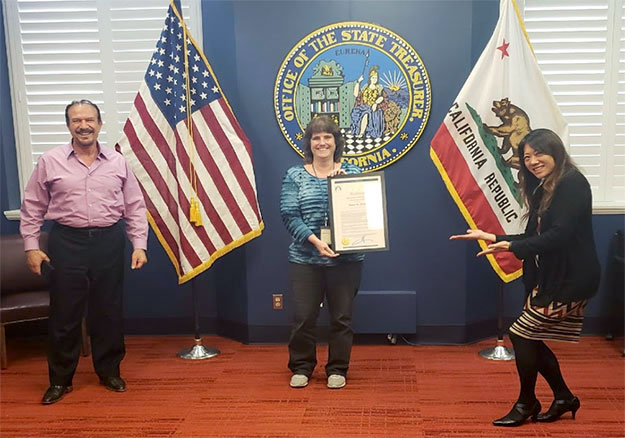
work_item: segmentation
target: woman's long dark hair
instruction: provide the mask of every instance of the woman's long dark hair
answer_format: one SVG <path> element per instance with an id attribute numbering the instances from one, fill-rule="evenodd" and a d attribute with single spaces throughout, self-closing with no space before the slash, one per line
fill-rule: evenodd
<path id="1" fill-rule="evenodd" d="M 305 163 L 312 163 L 313 159 L 310 142 L 313 134 L 324 132 L 331 133 L 334 137 L 336 148 L 334 152 L 333 159 L 336 164 L 340 162 L 344 151 L 345 141 L 336 122 L 329 116 L 325 115 L 320 115 L 309 122 L 306 128 L 302 145 Z"/>
<path id="2" fill-rule="evenodd" d="M 559 136 L 549 129 L 537 129 L 532 131 L 523 138 L 519 144 L 517 153 L 520 163 L 520 169 L 518 175 L 523 197 L 528 209 L 526 216 L 536 213 L 540 215 L 546 211 L 550 205 L 552 200 L 555 188 L 563 175 L 576 168 L 567 152 L 563 143 Z M 528 145 L 537 152 L 549 155 L 554 159 L 555 166 L 552 172 L 544 178 L 542 182 L 530 172 L 525 165 L 524 158 L 525 145 Z M 534 194 L 537 189 L 537 187 L 542 184 L 543 193 L 541 197 L 535 197 Z"/>

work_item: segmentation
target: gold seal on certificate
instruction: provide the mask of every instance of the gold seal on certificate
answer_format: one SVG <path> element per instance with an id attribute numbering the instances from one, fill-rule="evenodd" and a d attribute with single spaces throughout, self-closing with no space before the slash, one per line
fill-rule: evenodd
<path id="1" fill-rule="evenodd" d="M 335 252 L 345 253 L 389 250 L 388 237 L 384 172 L 380 171 L 364 174 L 339 175 L 328 179 L 328 186 L 332 248 Z"/>

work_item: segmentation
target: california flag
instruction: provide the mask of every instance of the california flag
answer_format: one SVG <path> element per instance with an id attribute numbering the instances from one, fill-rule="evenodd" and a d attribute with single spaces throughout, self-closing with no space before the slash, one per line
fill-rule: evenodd
<path id="1" fill-rule="evenodd" d="M 568 143 L 567 126 L 546 83 L 535 58 L 515 0 L 501 0 L 499 20 L 491 38 L 432 141 L 430 154 L 452 196 L 470 227 L 498 234 L 516 234 L 522 232 L 523 205 L 518 184 L 519 161 L 517 154 L 518 145 L 522 138 L 533 129 L 548 128 L 560 135 L 564 142 Z M 506 252 L 487 256 L 493 268 L 505 283 L 521 276 L 521 263 L 512 253 Z M 486 248 L 485 242 L 479 241 L 481 247 Z"/>

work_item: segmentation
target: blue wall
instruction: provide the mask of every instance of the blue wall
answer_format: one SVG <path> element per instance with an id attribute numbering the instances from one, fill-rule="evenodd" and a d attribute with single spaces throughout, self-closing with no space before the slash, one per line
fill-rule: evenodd
<path id="1" fill-rule="evenodd" d="M 201 296 L 200 314 L 204 331 L 219 333 L 249 342 L 279 342 L 285 340 L 292 317 L 287 272 L 287 249 L 290 239 L 281 222 L 278 201 L 282 178 L 286 169 L 302 160 L 285 141 L 275 120 L 272 93 L 279 66 L 294 44 L 317 28 L 339 21 L 369 21 L 388 28 L 409 42 L 418 52 L 428 71 L 432 88 L 432 108 L 428 124 L 418 143 L 400 160 L 385 169 L 388 201 L 391 252 L 367 254 L 362 285 L 363 290 L 414 290 L 417 294 L 415 340 L 422 342 L 464 342 L 495 334 L 496 298 L 499 281 L 485 260 L 474 257 L 479 248 L 473 243 L 448 242 L 448 236 L 466 229 L 466 225 L 429 157 L 429 143 L 492 33 L 498 14 L 498 0 L 450 1 L 425 0 L 372 2 L 368 1 L 239 1 L 204 1 L 203 8 L 204 50 L 241 124 L 252 142 L 259 200 L 266 228 L 261 236 L 217 261 L 209 271 L 198 278 L 195 285 Z M 126 324 L 130 333 L 158 333 L 191 332 L 191 285 L 177 286 L 173 269 L 155 238 L 150 235 L 149 265 L 138 272 L 129 272 L 126 281 Z M 600 257 L 606 261 L 609 238 L 615 230 L 623 227 L 623 215 L 595 216 L 595 230 Z M 518 281 L 505 286 L 505 316 L 512 319 L 521 311 L 522 291 Z M 609 310 L 609 298 L 604 285 L 588 309 L 589 320 L 600 321 Z M 11 140 L 5 141 L 5 125 L 11 126 L 10 104 L 2 99 L 2 153 L 16 155 Z M 16 186 L 17 177 L 5 174 L 11 163 L 2 164 L 2 208 L 7 209 L 3 188 Z M 285 293 L 285 310 L 271 310 L 272 293 Z M 0 64 L 7 57 L 2 50 Z M 393 315 L 368 315 L 377 318 Z"/>
<path id="2" fill-rule="evenodd" d="M 431 80 L 433 101 L 430 121 L 417 145 L 398 162 L 385 169 L 389 210 L 390 252 L 367 254 L 362 285 L 363 290 L 415 290 L 417 294 L 417 321 L 420 326 L 466 326 L 468 314 L 480 313 L 481 308 L 467 309 L 467 281 L 476 281 L 472 298 L 481 301 L 481 295 L 496 284 L 489 267 L 474 257 L 466 247 L 452 244 L 446 239 L 452 230 L 461 230 L 466 227 L 429 157 L 429 143 L 450 104 L 456 96 L 490 35 L 498 16 L 498 2 L 450 2 L 428 1 L 406 2 L 314 2 L 315 7 L 306 2 L 239 2 L 234 2 L 238 91 L 247 103 L 234 110 L 253 142 L 260 202 L 267 227 L 262 238 L 247 247 L 248 303 L 248 322 L 251 326 L 288 325 L 291 319 L 286 295 L 287 310 L 277 315 L 269 306 L 271 293 L 287 290 L 287 276 L 282 274 L 287 268 L 286 254 L 289 238 L 280 220 L 278 202 L 281 180 L 288 167 L 301 161 L 286 143 L 275 121 L 272 93 L 277 70 L 294 43 L 319 27 L 338 21 L 370 21 L 389 28 L 411 43 L 425 64 Z M 471 17 L 475 12 L 482 20 L 490 16 L 490 26 L 473 28 Z M 267 33 L 264 29 L 277 29 L 281 31 Z M 257 20 L 263 20 L 263 28 L 256 25 Z M 437 248 L 434 254 L 429 253 L 429 248 Z"/>
<path id="3" fill-rule="evenodd" d="M 0 2 L 0 41 L 0 157 L 0 204 L 1 212 L 19 207 L 20 200 L 18 175 L 12 115 L 9 83 L 8 78 L 7 58 L 4 31 L 3 4 Z M 15 222 L 8 221 L 5 216 L 1 213 L 0 224 L 0 231 L 3 233 L 13 233 L 17 232 L 19 224 Z"/>

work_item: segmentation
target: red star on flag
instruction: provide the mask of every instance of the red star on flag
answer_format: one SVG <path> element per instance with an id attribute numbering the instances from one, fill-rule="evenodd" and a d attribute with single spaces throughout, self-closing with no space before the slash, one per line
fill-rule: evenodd
<path id="1" fill-rule="evenodd" d="M 506 43 L 505 37 L 503 40 L 503 44 L 501 46 L 497 47 L 497 50 L 500 50 L 502 53 L 501 59 L 502 59 L 506 56 L 510 56 L 509 55 L 507 50 L 510 43 Z"/>

